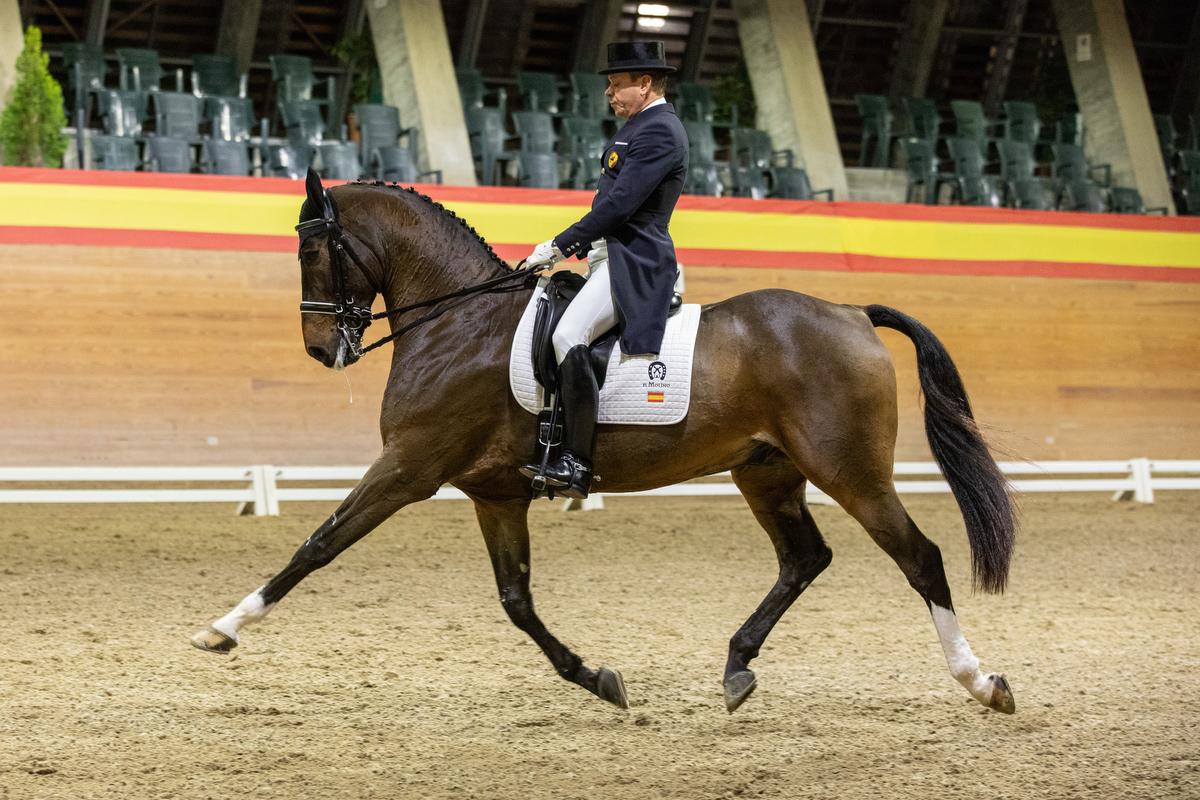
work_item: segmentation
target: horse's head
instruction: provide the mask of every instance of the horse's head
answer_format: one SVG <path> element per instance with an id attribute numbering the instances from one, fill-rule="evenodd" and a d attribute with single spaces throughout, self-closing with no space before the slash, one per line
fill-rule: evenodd
<path id="1" fill-rule="evenodd" d="M 359 254 L 362 249 L 361 241 L 343 229 L 337 206 L 331 192 L 324 188 L 317 173 L 310 168 L 306 181 L 307 197 L 302 207 L 298 226 L 302 300 L 300 305 L 303 337 L 307 352 L 327 367 L 341 369 L 357 361 L 361 355 L 363 330 L 371 323 L 371 305 L 378 290 L 372 286 Z"/>

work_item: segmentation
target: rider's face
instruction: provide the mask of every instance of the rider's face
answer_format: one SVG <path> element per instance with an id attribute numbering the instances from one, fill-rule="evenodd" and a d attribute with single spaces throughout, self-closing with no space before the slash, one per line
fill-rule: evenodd
<path id="1" fill-rule="evenodd" d="M 623 119 L 628 119 L 647 105 L 651 100 L 650 76 L 645 74 L 636 76 L 630 73 L 616 73 L 608 75 L 608 86 L 606 90 L 606 96 L 616 115 Z"/>

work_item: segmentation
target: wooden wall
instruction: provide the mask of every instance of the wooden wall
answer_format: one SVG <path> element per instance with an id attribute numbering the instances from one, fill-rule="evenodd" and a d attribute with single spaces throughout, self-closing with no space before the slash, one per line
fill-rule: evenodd
<path id="1" fill-rule="evenodd" d="M 303 352 L 298 313 L 298 267 L 292 255 L 64 246 L 7 246 L 0 254 L 0 463 L 11 465 L 76 464 L 366 464 L 378 451 L 377 415 L 388 359 L 377 355 L 341 374 L 324 369 Z M 688 301 L 709 302 L 758 287 L 782 286 L 844 303 L 892 305 L 921 319 L 943 339 L 960 366 L 980 418 L 994 442 L 1018 458 L 1200 457 L 1200 284 L 1014 278 L 956 277 L 691 267 L 687 271 Z M 905 338 L 888 330 L 880 333 L 894 353 L 901 382 L 900 459 L 928 459 L 918 410 L 913 349 Z M 353 383 L 354 402 L 350 405 L 346 375 Z"/>

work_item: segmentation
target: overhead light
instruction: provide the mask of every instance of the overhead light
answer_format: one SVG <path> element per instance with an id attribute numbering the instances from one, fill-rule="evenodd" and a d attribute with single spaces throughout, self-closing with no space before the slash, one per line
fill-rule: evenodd
<path id="1" fill-rule="evenodd" d="M 643 3 L 638 5 L 637 12 L 639 16 L 662 17 L 667 17 L 670 13 L 669 5 L 661 4 Z"/>
<path id="2" fill-rule="evenodd" d="M 661 17 L 655 17 L 639 17 L 637 20 L 638 27 L 649 29 L 660 29 L 665 25 L 665 20 Z"/>

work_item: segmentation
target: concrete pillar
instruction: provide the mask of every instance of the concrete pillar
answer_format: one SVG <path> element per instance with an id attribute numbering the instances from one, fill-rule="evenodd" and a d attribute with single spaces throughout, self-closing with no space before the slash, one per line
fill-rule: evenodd
<path id="1" fill-rule="evenodd" d="M 1176 88 L 1173 96 L 1172 111 L 1181 130 L 1187 131 L 1188 119 L 1190 115 L 1200 115 L 1200 4 L 1198 4 L 1193 17 L 1187 48 L 1180 71 L 1175 83 Z M 1194 143 L 1188 146 L 1199 146 Z"/>
<path id="2" fill-rule="evenodd" d="M 950 0 L 910 0 L 905 23 L 900 38 L 896 62 L 892 74 L 889 90 L 889 97 L 893 106 L 898 107 L 903 97 L 924 97 L 927 92 Z"/>
<path id="3" fill-rule="evenodd" d="M 253 56 L 262 9 L 262 0 L 224 0 L 220 21 L 216 52 L 236 59 L 239 76 L 247 72 Z"/>
<path id="4" fill-rule="evenodd" d="M 384 102 L 399 108 L 402 125 L 419 127 L 422 159 L 429 169 L 442 169 L 445 183 L 459 185 L 476 185 L 474 166 L 457 81 L 440 0 L 368 0 L 367 9 L 383 84 Z"/>
<path id="5" fill-rule="evenodd" d="M 7 104 L 11 90 L 16 80 L 15 68 L 17 59 L 24 45 L 22 24 L 18 0 L 0 0 L 0 111 Z"/>
<path id="6" fill-rule="evenodd" d="M 1174 214 L 1174 205 L 1141 72 L 1126 18 L 1123 0 L 1053 0 L 1053 5 L 1077 101 L 1087 128 L 1087 154 L 1090 162 L 1111 164 L 1114 184 L 1137 188 L 1148 207 L 1168 207 Z"/>
<path id="7" fill-rule="evenodd" d="M 88 9 L 86 43 L 99 47 L 103 47 L 110 10 L 110 0 L 90 0 Z"/>
<path id="8" fill-rule="evenodd" d="M 815 188 L 833 188 L 836 199 L 848 199 L 847 179 L 806 7 L 805 0 L 734 0 L 742 49 L 752 83 L 758 110 L 757 126 L 770 133 L 775 149 L 793 149 L 801 166 L 805 167 Z"/>
<path id="9" fill-rule="evenodd" d="M 607 65 L 607 44 L 617 40 L 623 3 L 619 0 L 596 0 L 586 4 L 575 52 L 576 56 L 573 69 L 579 72 L 595 72 Z"/>

